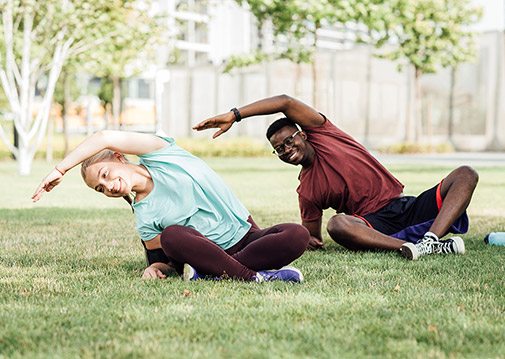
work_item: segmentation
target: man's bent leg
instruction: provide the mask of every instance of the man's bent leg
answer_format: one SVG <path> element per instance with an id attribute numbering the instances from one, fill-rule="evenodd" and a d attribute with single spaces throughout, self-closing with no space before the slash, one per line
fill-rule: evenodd
<path id="1" fill-rule="evenodd" d="M 474 169 L 468 166 L 462 166 L 452 171 L 444 180 L 441 185 L 440 192 L 443 201 L 438 214 L 429 231 L 439 237 L 443 236 L 454 222 L 465 212 L 469 204 L 479 179 L 478 174 Z"/>
<path id="2" fill-rule="evenodd" d="M 331 238 L 342 246 L 352 250 L 399 250 L 404 241 L 385 235 L 369 227 L 364 220 L 357 217 L 346 215 L 335 215 L 328 221 L 327 230 Z"/>

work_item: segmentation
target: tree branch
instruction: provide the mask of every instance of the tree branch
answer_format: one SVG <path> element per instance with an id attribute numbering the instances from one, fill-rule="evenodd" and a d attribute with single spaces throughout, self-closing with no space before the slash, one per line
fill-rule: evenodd
<path id="1" fill-rule="evenodd" d="M 69 48 L 73 42 L 73 38 L 70 38 L 61 45 L 56 48 L 54 53 L 46 91 L 43 98 L 42 105 L 31 129 L 28 136 L 31 140 L 38 132 L 36 142 L 31 146 L 36 148 L 39 146 L 45 134 L 45 128 L 47 124 L 48 117 L 55 86 L 65 59 L 67 57 Z M 44 129 L 43 131 L 39 131 L 40 128 Z"/>
<path id="2" fill-rule="evenodd" d="M 33 22 L 33 15 L 25 9 L 24 15 L 23 34 L 23 45 L 21 63 L 21 82 L 19 87 L 20 99 L 20 107 L 27 109 L 30 87 L 30 79 L 31 75 L 30 68 L 31 40 L 31 33 Z M 29 112 L 23 111 L 24 112 L 20 118 L 25 130 L 29 129 L 29 124 L 31 123 L 30 118 L 31 117 Z"/>
<path id="3" fill-rule="evenodd" d="M 18 150 L 7 137 L 2 125 L 0 123 L 0 137 L 6 145 L 8 148 L 14 155 L 17 159 L 18 154 Z"/>
<path id="4" fill-rule="evenodd" d="M 7 5 L 2 13 L 3 24 L 4 34 L 6 59 L 5 63 L 6 67 L 6 74 L 11 88 L 16 88 L 16 81 L 20 82 L 20 73 L 14 58 L 13 38 L 12 7 L 12 0 L 10 0 L 8 5 Z"/>

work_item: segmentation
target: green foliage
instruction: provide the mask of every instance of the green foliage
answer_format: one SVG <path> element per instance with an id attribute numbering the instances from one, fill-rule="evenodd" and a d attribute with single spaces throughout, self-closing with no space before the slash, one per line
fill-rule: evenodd
<path id="1" fill-rule="evenodd" d="M 473 60 L 475 52 L 474 35 L 468 27 L 480 19 L 481 10 L 470 6 L 469 0 L 389 0 L 385 1 L 375 0 L 356 1 L 352 0 L 336 0 L 312 1 L 294 0 L 290 1 L 278 0 L 236 0 L 236 2 L 243 5 L 247 4 L 257 20 L 260 28 L 268 22 L 272 27 L 277 40 L 281 39 L 288 44 L 286 48 L 274 51 L 273 59 L 281 57 L 280 53 L 295 63 L 311 62 L 315 47 L 313 43 L 309 46 L 301 44 L 301 40 L 310 41 L 316 38 L 316 29 L 322 25 L 344 24 L 348 22 L 366 25 L 369 33 L 363 38 L 360 33 L 357 40 L 373 44 L 379 47 L 389 40 L 398 44 L 398 48 L 380 56 L 393 60 L 406 59 L 422 73 L 436 72 L 440 66 L 453 66 L 459 63 Z M 230 60 L 229 67 L 247 66 L 255 61 L 263 61 L 269 57 L 252 56 L 246 61 Z"/>
<path id="2" fill-rule="evenodd" d="M 251 65 L 260 63 L 271 60 L 273 58 L 270 54 L 257 50 L 257 51 L 246 54 L 233 55 L 227 60 L 226 65 L 223 71 L 225 73 L 229 73 L 232 69 L 237 68 L 246 67 Z"/>
<path id="3" fill-rule="evenodd" d="M 106 76 L 101 78 L 100 87 L 98 94 L 99 99 L 101 100 L 103 104 L 107 104 L 112 103 L 113 99 L 114 89 L 114 85 L 112 79 L 108 76 Z"/>
<path id="4" fill-rule="evenodd" d="M 38 182 L 54 164 L 35 162 L 32 177 L 17 176 L 13 162 L 0 162 L 0 180 L 9 190 L 4 193 L 0 212 L 0 358 L 252 358 L 493 358 L 501 358 L 505 349 L 503 335 L 505 248 L 486 245 L 482 239 L 489 231 L 505 231 L 501 215 L 505 210 L 505 167 L 479 168 L 481 179 L 470 208 L 471 230 L 464 237 L 468 252 L 462 256 L 428 256 L 416 262 L 408 262 L 395 253 L 355 253 L 342 248 L 325 236 L 326 250 L 306 253 L 293 263 L 306 275 L 304 284 L 266 283 L 259 284 L 224 281 L 183 282 L 175 273 L 164 280 L 141 281 L 140 277 L 145 265 L 142 246 L 134 229 L 134 217 L 123 200 L 106 198 L 85 186 L 76 168 L 65 175 L 64 182 L 34 206 L 29 199 Z M 239 196 L 260 226 L 299 221 L 296 194 L 298 168 L 284 164 L 277 160 L 228 158 L 207 161 Z M 388 167 L 407 187 L 406 193 L 415 194 L 440 180 L 451 169 L 438 166 L 396 165 Z"/>
<path id="5" fill-rule="evenodd" d="M 53 101 L 63 106 L 65 101 L 65 91 L 67 91 L 71 100 L 74 100 L 78 98 L 81 92 L 81 90 L 78 86 L 77 82 L 75 81 L 76 77 L 76 72 L 75 67 L 71 66 L 65 66 L 63 69 L 61 74 L 56 85 L 53 97 Z M 65 88 L 65 82 L 68 87 L 67 90 Z M 67 80 L 67 76 L 69 77 Z"/>
<path id="6" fill-rule="evenodd" d="M 85 70 L 99 77 L 115 76 L 121 78 L 130 77 L 144 70 L 147 60 L 153 61 L 155 48 L 162 40 L 161 36 L 164 29 L 163 25 L 157 22 L 157 19 L 149 14 L 150 1 L 128 1 L 111 8 L 107 13 L 108 21 L 102 24 L 110 34 L 105 40 L 86 55 L 86 60 L 82 65 Z"/>
<path id="7" fill-rule="evenodd" d="M 269 60 L 285 58 L 297 64 L 313 62 L 313 55 L 316 49 L 317 29 L 323 24 L 345 23 L 351 19 L 350 15 L 353 11 L 352 1 L 328 0 L 293 0 L 289 1 L 279 0 L 234 0 L 241 5 L 247 4 L 257 21 L 260 31 L 266 23 L 271 25 L 275 37 L 279 44 L 276 49 L 267 54 L 261 50 L 249 55 L 232 56 L 228 62 L 225 71 L 229 71 L 235 67 L 241 67 Z"/>
<path id="8" fill-rule="evenodd" d="M 33 31 L 31 35 L 32 45 L 31 43 L 32 58 L 39 58 L 42 65 L 50 65 L 58 41 L 71 39 L 70 46 L 77 53 L 87 50 L 85 45 L 101 42 L 97 40 L 108 38 L 110 34 L 110 25 L 119 19 L 114 10 L 126 8 L 132 3 L 127 0 L 116 0 L 112 1 L 100 0 L 91 1 L 85 0 L 71 0 L 67 1 L 53 0 L 15 0 L 11 1 L 1 1 L 2 13 L 8 9 L 12 11 L 14 20 L 18 26 L 14 32 L 14 53 L 17 59 L 21 58 L 23 46 L 23 32 L 25 24 L 22 20 L 26 13 L 33 16 Z M 101 26 L 107 24 L 109 26 Z"/>
<path id="9" fill-rule="evenodd" d="M 454 66 L 462 62 L 473 60 L 475 51 L 474 36 L 468 26 L 480 20 L 481 10 L 470 6 L 469 0 L 390 0 L 389 5 L 394 16 L 389 26 L 389 30 L 399 44 L 397 49 L 384 55 L 384 57 L 393 60 L 405 59 L 417 69 L 416 73 L 434 73 L 441 67 Z"/>
<path id="10" fill-rule="evenodd" d="M 33 157 L 44 137 L 48 122 L 50 105 L 53 99 L 55 86 L 63 67 L 68 66 L 65 70 L 70 76 L 76 66 L 97 74 L 112 74 L 117 77 L 127 76 L 141 70 L 136 65 L 135 60 L 148 55 L 147 44 L 157 38 L 157 27 L 152 25 L 155 20 L 148 16 L 149 1 L 141 0 L 1 0 L 0 5 L 1 20 L 0 53 L 0 81 L 9 100 L 9 104 L 20 139 L 19 146 L 15 147 L 0 128 L 0 135 L 17 159 L 20 173 L 29 174 Z M 33 118 L 35 87 L 42 82 L 46 84 L 41 86 L 44 96 L 35 119 Z"/>

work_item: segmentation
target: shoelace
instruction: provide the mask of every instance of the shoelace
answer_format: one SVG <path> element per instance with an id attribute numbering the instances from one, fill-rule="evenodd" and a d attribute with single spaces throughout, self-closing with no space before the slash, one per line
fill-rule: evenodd
<path id="1" fill-rule="evenodd" d="M 436 245 L 441 242 L 437 242 L 432 238 L 428 237 L 424 237 L 420 244 L 419 242 L 418 245 L 418 249 L 421 255 L 434 253 L 438 246 Z"/>
<path id="2" fill-rule="evenodd" d="M 434 252 L 440 254 L 456 253 L 453 247 L 454 241 L 450 240 L 446 240 L 448 241 L 440 241 L 435 244 L 434 248 Z"/>

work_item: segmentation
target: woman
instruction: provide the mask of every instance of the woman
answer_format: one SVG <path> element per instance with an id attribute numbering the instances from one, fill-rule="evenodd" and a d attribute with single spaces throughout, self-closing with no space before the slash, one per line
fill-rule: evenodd
<path id="1" fill-rule="evenodd" d="M 109 197 L 122 197 L 130 203 L 136 216 L 136 228 L 145 246 L 149 265 L 144 272 L 142 278 L 163 278 L 172 265 L 179 273 L 183 272 L 185 280 L 193 280 L 208 276 L 258 281 L 279 280 L 301 282 L 304 276 L 294 267 L 281 268 L 300 256 L 306 248 L 309 240 L 309 232 L 303 227 L 294 223 L 277 225 L 262 230 L 258 228 L 245 208 L 222 179 L 201 160 L 176 145 L 172 138 L 163 138 L 154 135 L 120 131 L 100 131 L 86 139 L 58 164 L 42 181 L 31 198 L 35 202 L 61 182 L 65 173 L 80 163 L 83 179 L 89 187 Z M 139 164 L 129 163 L 122 153 L 139 156 Z M 134 192 L 133 202 L 129 197 Z"/>

